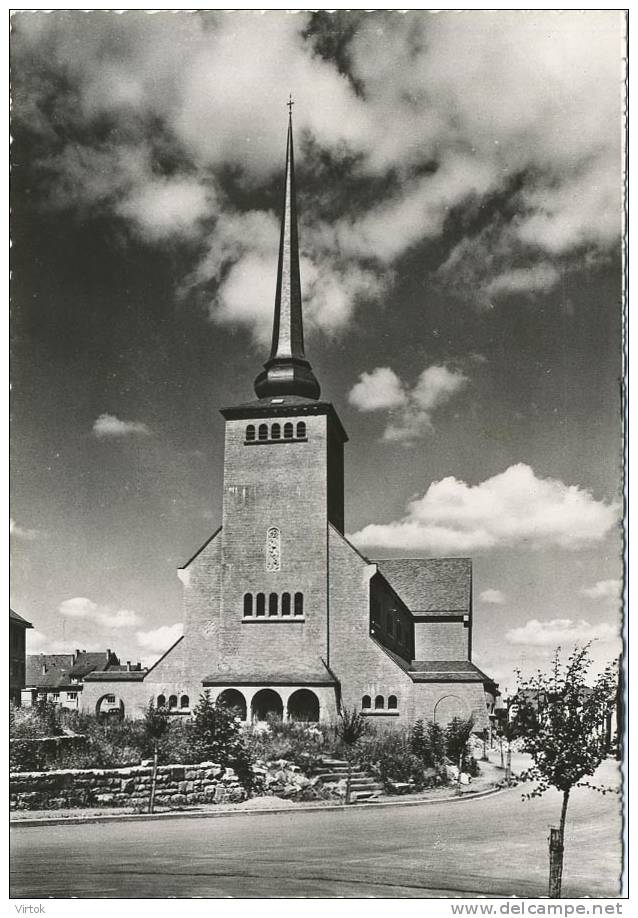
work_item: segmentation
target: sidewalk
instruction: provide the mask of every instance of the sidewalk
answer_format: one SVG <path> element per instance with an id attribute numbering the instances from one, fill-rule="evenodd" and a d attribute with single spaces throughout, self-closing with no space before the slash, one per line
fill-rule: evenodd
<path id="1" fill-rule="evenodd" d="M 458 803 L 498 793 L 503 789 L 495 786 L 504 779 L 504 773 L 498 766 L 499 757 L 492 752 L 489 763 L 481 762 L 481 775 L 473 780 L 470 785 L 462 786 L 462 793 L 458 795 L 454 786 L 450 785 L 405 795 L 381 795 L 375 799 L 346 806 L 336 800 L 323 800 L 298 802 L 276 797 L 257 797 L 235 804 L 202 804 L 172 809 L 157 806 L 153 815 L 125 807 L 104 807 L 72 808 L 61 810 L 21 810 L 10 813 L 10 825 L 18 827 L 71 824 L 120 820 L 127 821 L 144 819 L 195 818 L 303 812 L 318 810 L 351 810 L 365 807 L 406 806 L 454 802 Z"/>

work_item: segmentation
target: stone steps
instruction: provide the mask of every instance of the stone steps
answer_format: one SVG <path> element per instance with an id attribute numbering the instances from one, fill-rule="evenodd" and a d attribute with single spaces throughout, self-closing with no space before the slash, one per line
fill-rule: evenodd
<path id="1" fill-rule="evenodd" d="M 353 766 L 351 771 L 350 790 L 352 803 L 372 799 L 380 795 L 383 791 L 383 785 L 359 766 Z M 314 772 L 315 777 L 319 779 L 322 784 L 346 783 L 348 775 L 348 764 L 345 760 L 331 759 L 323 759 Z"/>

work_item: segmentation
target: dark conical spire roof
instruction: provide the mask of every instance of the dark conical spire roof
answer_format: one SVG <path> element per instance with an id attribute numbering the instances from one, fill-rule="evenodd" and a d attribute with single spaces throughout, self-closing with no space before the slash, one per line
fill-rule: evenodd
<path id="1" fill-rule="evenodd" d="M 287 141 L 284 200 L 281 228 L 272 345 L 269 359 L 255 381 L 255 392 L 259 398 L 280 395 L 296 395 L 314 399 L 319 399 L 320 387 L 304 354 L 303 327 L 295 185 L 292 122 L 292 103 L 291 99 Z"/>

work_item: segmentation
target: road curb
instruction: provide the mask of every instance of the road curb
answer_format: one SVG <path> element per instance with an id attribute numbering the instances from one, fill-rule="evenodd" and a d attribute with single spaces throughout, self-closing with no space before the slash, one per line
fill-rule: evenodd
<path id="1" fill-rule="evenodd" d="M 284 815 L 302 812 L 307 813 L 338 812 L 353 812 L 366 808 L 375 808 L 428 806 L 446 803 L 462 803 L 496 795 L 510 788 L 496 787 L 483 791 L 437 799 L 407 800 L 403 799 L 388 801 L 368 801 L 350 805 L 340 804 L 332 804 L 325 806 L 295 805 L 294 809 L 290 807 L 273 809 L 224 809 L 205 811 L 185 811 L 175 810 L 152 814 L 144 813 L 130 813 L 64 817 L 48 817 L 19 820 L 10 818 L 10 828 L 27 828 L 51 826 L 136 821 L 144 820 L 153 821 L 178 818 L 192 819 L 272 815 Z"/>

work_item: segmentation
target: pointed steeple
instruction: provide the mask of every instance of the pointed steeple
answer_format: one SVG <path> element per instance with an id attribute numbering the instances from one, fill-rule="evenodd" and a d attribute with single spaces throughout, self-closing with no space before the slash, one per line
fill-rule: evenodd
<path id="1" fill-rule="evenodd" d="M 261 398 L 283 395 L 296 395 L 314 399 L 319 399 L 320 387 L 304 354 L 303 328 L 295 186 L 292 117 L 292 97 L 288 104 L 289 108 L 284 197 L 280 241 L 272 344 L 270 356 L 262 371 L 255 380 L 255 393 Z"/>

